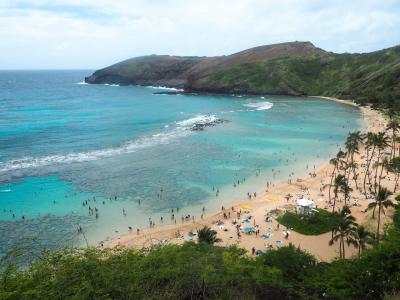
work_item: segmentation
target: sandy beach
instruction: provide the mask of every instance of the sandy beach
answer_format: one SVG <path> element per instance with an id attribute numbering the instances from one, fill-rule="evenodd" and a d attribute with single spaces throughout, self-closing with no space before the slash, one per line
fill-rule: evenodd
<path id="1" fill-rule="evenodd" d="M 318 208 L 330 209 L 328 201 L 328 189 L 323 187 L 330 183 L 333 166 L 327 162 L 319 166 L 309 165 L 304 171 L 311 175 L 300 178 L 292 178 L 273 186 L 261 187 L 256 196 L 252 195 L 251 200 L 248 198 L 223 208 L 218 212 L 205 213 L 201 216 L 191 216 L 183 220 L 179 216 L 175 224 L 158 225 L 154 227 L 138 231 L 134 227 L 129 234 L 123 235 L 104 243 L 104 247 L 113 247 L 119 245 L 137 248 L 149 247 L 156 244 L 173 243 L 179 244 L 192 239 L 196 241 L 196 237 L 192 235 L 198 229 L 206 225 L 217 231 L 219 236 L 222 240 L 219 244 L 224 246 L 237 245 L 246 249 L 251 253 L 253 249 L 265 251 L 269 248 L 281 247 L 291 243 L 312 254 L 321 261 L 328 261 L 338 256 L 338 245 L 329 246 L 330 232 L 315 236 L 308 236 L 297 233 L 278 224 L 275 218 L 275 212 L 282 213 L 286 210 L 292 210 L 296 205 L 296 199 L 301 196 L 313 200 Z M 375 225 L 371 219 L 371 212 L 364 212 L 371 199 L 366 200 L 364 194 L 357 190 L 354 183 L 351 179 L 350 185 L 353 189 L 351 195 L 350 206 L 353 214 L 359 224 L 363 224 L 371 231 L 375 231 Z M 359 107 L 362 115 L 363 123 L 362 132 L 378 132 L 385 130 L 386 122 L 380 112 L 373 110 L 369 107 Z M 359 152 L 355 157 L 355 161 L 359 163 L 359 169 L 360 175 L 364 174 L 365 170 L 361 165 L 365 160 L 367 150 L 362 146 Z M 381 185 L 393 190 L 394 185 L 394 174 L 386 174 Z M 244 229 L 248 226 L 258 226 L 259 234 L 247 234 Z M 353 101 L 343 100 L 325 97 L 318 97 L 350 105 L 357 106 Z M 350 257 L 358 252 L 355 248 L 346 246 L 346 257 Z M 382 216 L 384 222 L 390 222 L 390 213 Z M 337 204 L 338 208 L 345 203 L 341 195 Z M 363 176 L 357 178 L 358 186 L 362 186 Z M 236 227 L 239 223 L 241 227 L 239 238 Z M 344 145 L 339 145 L 338 149 L 344 149 Z M 293 196 L 290 198 L 284 196 L 289 194 Z M 267 216 L 273 216 L 266 222 Z M 286 231 L 290 234 L 286 237 Z M 242 221 L 247 220 L 248 224 Z"/>

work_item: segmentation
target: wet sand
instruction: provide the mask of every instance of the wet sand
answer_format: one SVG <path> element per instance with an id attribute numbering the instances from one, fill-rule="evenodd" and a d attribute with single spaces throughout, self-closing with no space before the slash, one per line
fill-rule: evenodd
<path id="1" fill-rule="evenodd" d="M 237 245 L 246 249 L 251 253 L 253 247 L 257 250 L 267 251 L 269 247 L 280 247 L 291 243 L 312 254 L 322 261 L 328 261 L 338 256 L 338 243 L 332 246 L 328 244 L 331 237 L 331 232 L 315 236 L 308 236 L 300 234 L 288 229 L 289 235 L 286 240 L 285 235 L 286 228 L 278 224 L 273 216 L 271 222 L 266 222 L 266 217 L 270 215 L 272 211 L 277 209 L 281 212 L 292 209 L 296 206 L 296 199 L 301 195 L 314 201 L 318 208 L 330 209 L 328 201 L 328 188 L 323 188 L 323 186 L 330 183 L 333 166 L 328 162 L 316 167 L 314 176 L 314 167 L 310 165 L 304 170 L 307 175 L 301 178 L 292 177 L 290 181 L 284 182 L 268 187 L 260 187 L 256 197 L 244 199 L 225 208 L 219 212 L 206 213 L 200 218 L 201 212 L 196 212 L 194 221 L 191 217 L 182 222 L 180 214 L 175 224 L 158 225 L 155 227 L 142 230 L 138 234 L 135 227 L 129 234 L 119 236 L 112 240 L 104 243 L 104 247 L 113 247 L 119 245 L 137 248 L 149 247 L 156 244 L 170 243 L 179 244 L 192 239 L 197 240 L 189 234 L 206 225 L 217 231 L 219 236 L 222 240 L 219 244 L 224 246 Z M 351 194 L 350 207 L 359 224 L 365 224 L 370 231 L 375 231 L 375 220 L 371 220 L 371 212 L 363 213 L 370 200 L 365 199 L 364 194 L 357 191 L 353 180 L 349 184 L 354 190 Z M 380 113 L 367 107 L 359 107 L 362 113 L 363 125 L 362 132 L 378 132 L 385 129 L 386 121 Z M 360 165 L 365 161 L 366 149 L 361 147 L 359 153 L 355 157 L 355 161 L 359 163 L 358 172 L 359 170 L 358 187 L 362 186 L 364 170 Z M 382 185 L 392 190 L 394 186 L 394 175 L 384 173 L 385 179 L 382 179 Z M 259 225 L 259 235 L 245 233 L 244 227 L 253 227 Z M 355 102 L 325 97 L 317 97 L 356 106 Z M 346 257 L 356 255 L 357 251 L 354 247 L 346 247 Z M 235 221 L 243 227 L 240 231 L 241 237 L 238 237 Z M 382 216 L 383 222 L 390 222 L 390 213 Z M 341 195 L 336 207 L 340 207 L 345 203 Z M 359 199 L 358 206 L 354 206 L 355 197 Z M 250 223 L 242 223 L 242 221 L 251 217 Z M 241 218 L 237 219 L 237 212 L 241 212 Z M 289 194 L 294 196 L 289 199 L 284 197 Z M 261 235 L 267 235 L 270 237 L 264 239 Z M 341 145 L 337 148 L 343 149 L 345 145 Z"/>

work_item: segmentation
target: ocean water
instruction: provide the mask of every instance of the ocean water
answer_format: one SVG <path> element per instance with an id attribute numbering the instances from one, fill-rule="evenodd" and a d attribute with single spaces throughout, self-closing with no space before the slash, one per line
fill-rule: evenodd
<path id="1" fill-rule="evenodd" d="M 304 175 L 306 164 L 310 166 L 326 159 L 337 151 L 337 145 L 343 143 L 348 132 L 361 127 L 360 111 L 354 107 L 321 99 L 268 96 L 267 97 L 153 94 L 170 90 L 159 87 L 148 87 L 83 84 L 82 79 L 92 71 L 0 71 L 0 254 L 19 246 L 32 244 L 53 249 L 68 244 L 80 245 L 88 243 L 92 245 L 128 232 L 128 226 L 135 228 L 148 227 L 150 217 L 158 226 L 162 215 L 165 223 L 171 222 L 171 208 L 180 222 L 181 216 L 188 213 L 199 218 L 203 206 L 210 212 L 233 200 L 237 200 L 265 186 L 268 181 L 286 180 L 291 172 L 295 173 L 294 177 Z M 89 214 L 88 206 L 82 206 L 84 201 L 98 209 L 98 218 Z M 85 235 L 75 233 L 77 226 L 82 226 Z M 235 188 L 233 184 L 239 180 L 240 184 Z"/>

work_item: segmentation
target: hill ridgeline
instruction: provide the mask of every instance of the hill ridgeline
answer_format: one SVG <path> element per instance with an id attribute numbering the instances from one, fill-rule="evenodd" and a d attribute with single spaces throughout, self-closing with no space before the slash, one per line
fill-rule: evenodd
<path id="1" fill-rule="evenodd" d="M 186 92 L 196 92 L 234 94 L 266 94 L 304 96 L 317 95 L 334 97 L 346 99 L 352 99 L 361 104 L 370 103 L 378 107 L 385 108 L 392 107 L 400 111 L 400 46 L 364 54 L 339 54 L 328 52 L 316 47 L 311 42 L 291 42 L 257 47 L 226 56 L 208 57 L 185 57 L 162 55 L 153 55 L 133 58 L 118 63 L 97 71 L 84 79 L 87 83 L 131 85 L 149 85 L 182 88 Z"/>

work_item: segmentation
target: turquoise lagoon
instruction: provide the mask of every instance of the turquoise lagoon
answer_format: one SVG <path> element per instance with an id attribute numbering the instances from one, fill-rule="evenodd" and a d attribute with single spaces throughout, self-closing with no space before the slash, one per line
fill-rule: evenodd
<path id="1" fill-rule="evenodd" d="M 82 245 L 82 236 L 76 233 L 77 226 L 82 226 L 88 243 L 92 245 L 128 232 L 128 226 L 143 228 L 148 227 L 150 217 L 158 225 L 162 215 L 165 223 L 170 222 L 172 208 L 180 222 L 181 215 L 190 214 L 199 218 L 203 205 L 208 213 L 230 202 L 245 197 L 247 193 L 262 190 L 268 181 L 286 180 L 292 171 L 297 176 L 304 175 L 307 163 L 309 168 L 335 154 L 349 131 L 361 128 L 361 117 L 358 108 L 322 99 L 275 96 L 241 96 L 158 94 L 170 90 L 159 87 L 148 87 L 83 84 L 82 79 L 92 71 L 0 71 L 0 253 L 5 253 L 19 245 L 24 245 L 34 238 L 36 243 L 49 248 L 56 248 L 67 244 Z M 88 207 L 81 204 L 88 199 L 90 207 L 99 209 L 98 218 L 88 214 Z M 196 126 L 211 125 L 199 130 L 193 130 Z M 233 186 L 239 180 L 241 184 Z"/>

